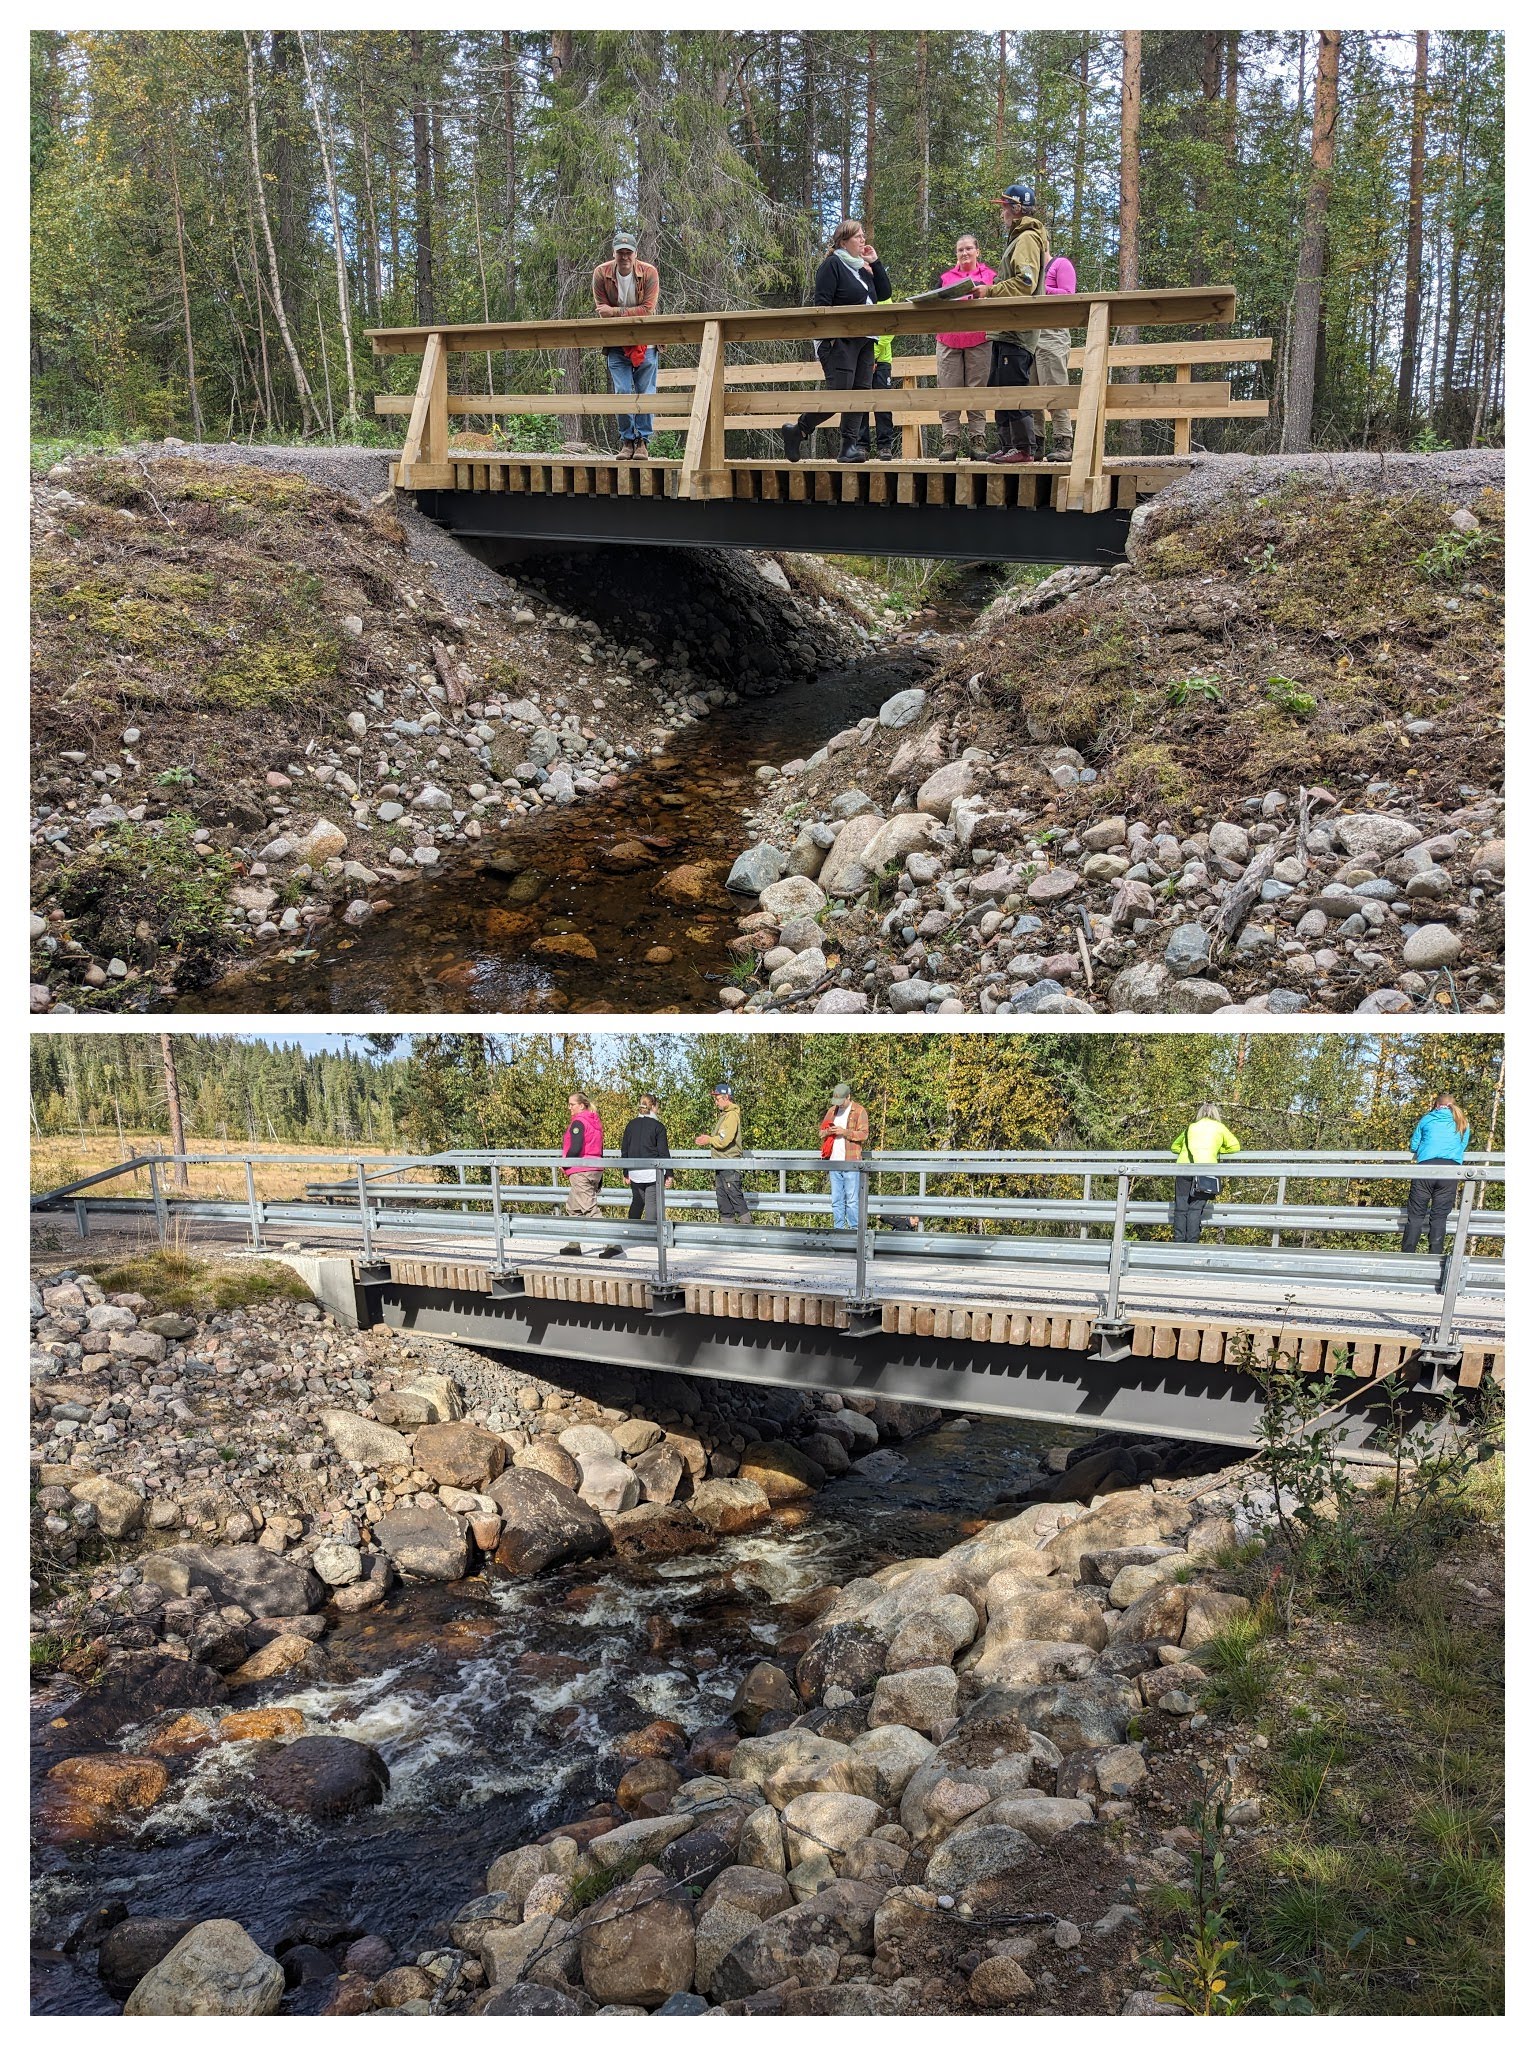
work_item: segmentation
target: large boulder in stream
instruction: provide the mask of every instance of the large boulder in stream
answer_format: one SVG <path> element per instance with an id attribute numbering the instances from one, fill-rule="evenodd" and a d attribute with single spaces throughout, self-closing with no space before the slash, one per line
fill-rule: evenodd
<path id="1" fill-rule="evenodd" d="M 284 1973 L 278 1962 L 259 1948 L 237 1921 L 214 1919 L 198 1924 L 139 1980 L 123 2007 L 125 2015 L 178 2015 L 223 2016 L 269 2015 L 276 2011 L 284 1990 Z"/>
<path id="2" fill-rule="evenodd" d="M 382 1757 L 368 1744 L 337 1735 L 305 1736 L 261 1756 L 250 1777 L 253 1792 L 285 1810 L 316 1820 L 340 1818 L 382 1801 L 391 1779 Z"/>
<path id="3" fill-rule="evenodd" d="M 567 1486 L 532 1468 L 515 1468 L 502 1474 L 488 1490 L 503 1518 L 501 1538 L 494 1555 L 497 1566 L 511 1575 L 525 1575 L 602 1553 L 611 1545 L 611 1536 L 599 1513 Z"/>
<path id="4" fill-rule="evenodd" d="M 256 1618 L 280 1618 L 315 1612 L 324 1602 L 328 1589 L 303 1560 L 287 1558 L 250 1544 L 223 1547 L 177 1544 L 145 1555 L 140 1566 L 144 1581 L 179 1599 L 199 1587 L 207 1587 L 220 1606 L 236 1605 Z"/>
<path id="5" fill-rule="evenodd" d="M 407 1577 L 432 1582 L 455 1582 L 465 1576 L 469 1562 L 469 1543 L 463 1520 L 434 1501 L 426 1506 L 397 1507 L 382 1515 L 375 1530 L 379 1542 L 393 1564 Z"/>
<path id="6" fill-rule="evenodd" d="M 507 1463 L 507 1446 L 499 1436 L 465 1421 L 430 1424 L 418 1430 L 411 1448 L 415 1466 L 427 1472 L 435 1483 L 480 1492 L 501 1473 Z"/>

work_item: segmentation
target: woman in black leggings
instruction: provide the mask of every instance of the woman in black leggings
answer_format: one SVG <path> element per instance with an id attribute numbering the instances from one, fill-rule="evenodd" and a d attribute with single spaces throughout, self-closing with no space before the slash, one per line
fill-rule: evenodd
<path id="1" fill-rule="evenodd" d="M 845 220 L 837 227 L 829 252 L 816 271 L 811 301 L 819 307 L 874 305 L 892 295 L 887 273 L 857 220 Z M 828 390 L 869 390 L 873 385 L 875 335 L 823 340 L 817 344 L 817 356 Z M 866 411 L 842 413 L 839 461 L 862 462 L 869 458 L 869 417 Z M 790 461 L 799 461 L 804 439 L 831 416 L 829 412 L 803 413 L 795 423 L 784 428 L 785 453 Z"/>

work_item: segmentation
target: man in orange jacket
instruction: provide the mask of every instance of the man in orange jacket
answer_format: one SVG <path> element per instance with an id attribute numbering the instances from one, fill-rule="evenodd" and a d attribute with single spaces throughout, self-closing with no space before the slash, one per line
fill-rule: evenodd
<path id="1" fill-rule="evenodd" d="M 819 1126 L 822 1143 L 822 1155 L 833 1167 L 830 1173 L 833 1228 L 851 1230 L 857 1227 L 858 1173 L 844 1168 L 862 1158 L 870 1127 L 867 1109 L 856 1101 L 848 1084 L 840 1083 L 832 1089 L 831 1105 Z"/>
<path id="2" fill-rule="evenodd" d="M 636 319 L 652 316 L 658 308 L 660 275 L 654 266 L 637 260 L 634 240 L 624 233 L 615 236 L 612 259 L 595 267 L 592 280 L 594 304 L 598 318 Z M 606 348 L 605 352 L 613 393 L 644 395 L 656 390 L 657 360 L 655 348 L 637 345 Z M 648 459 L 653 422 L 650 414 L 619 415 L 620 459 Z"/>

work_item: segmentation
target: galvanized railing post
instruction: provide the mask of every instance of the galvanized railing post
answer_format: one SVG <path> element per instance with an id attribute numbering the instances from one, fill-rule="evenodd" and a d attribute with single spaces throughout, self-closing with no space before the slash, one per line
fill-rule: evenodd
<path id="1" fill-rule="evenodd" d="M 168 1238 L 168 1209 L 161 1181 L 158 1159 L 151 1159 L 148 1166 L 152 1199 L 155 1211 L 158 1240 L 163 1248 Z"/>
<path id="2" fill-rule="evenodd" d="M 1122 1171 L 1118 1176 L 1114 1219 L 1104 1320 L 1109 1323 L 1117 1323 L 1119 1319 L 1119 1297 L 1125 1258 L 1127 1208 L 1129 1199 L 1130 1175 Z"/>
<path id="3" fill-rule="evenodd" d="M 1279 1174 L 1277 1181 L 1277 1204 L 1281 1209 L 1285 1206 L 1287 1191 L 1287 1175 Z M 1271 1248 L 1280 1248 L 1281 1236 L 1280 1227 L 1276 1227 L 1271 1234 Z"/>
<path id="4" fill-rule="evenodd" d="M 1442 1276 L 1442 1306 L 1435 1347 L 1444 1352 L 1454 1348 L 1454 1320 L 1465 1260 L 1475 1197 L 1475 1182 L 1469 1177 L 1463 1181 L 1453 1241 L 1448 1261 Z"/>
<path id="5" fill-rule="evenodd" d="M 261 1215 L 256 1193 L 254 1170 L 251 1160 L 247 1159 L 245 1163 L 246 1186 L 252 1248 L 261 1249 Z"/>
<path id="6" fill-rule="evenodd" d="M 658 1164 L 654 1186 L 655 1193 L 654 1206 L 658 1287 L 665 1288 L 669 1285 L 667 1255 L 666 1190 L 666 1177 L 664 1169 Z"/>
<path id="7" fill-rule="evenodd" d="M 373 1233 L 371 1212 L 368 1206 L 365 1167 L 359 1162 L 355 1168 L 361 1235 L 362 1254 L 365 1262 L 371 1262 L 373 1251 Z"/>
<path id="8" fill-rule="evenodd" d="M 858 1161 L 855 1167 L 857 1178 L 856 1237 L 854 1299 L 861 1303 L 867 1298 L 867 1269 L 869 1253 L 868 1212 L 868 1180 L 867 1167 L 863 1161 Z"/>
<path id="9" fill-rule="evenodd" d="M 1083 1196 L 1084 1202 L 1089 1202 L 1092 1197 L 1092 1174 L 1084 1174 L 1083 1183 Z M 1079 1228 L 1079 1239 L 1086 1242 L 1089 1237 L 1089 1226 L 1085 1223 Z"/>
<path id="10" fill-rule="evenodd" d="M 504 1216 L 499 1161 L 491 1165 L 491 1193 L 494 1223 L 495 1245 L 495 1268 L 498 1273 L 504 1269 Z"/>

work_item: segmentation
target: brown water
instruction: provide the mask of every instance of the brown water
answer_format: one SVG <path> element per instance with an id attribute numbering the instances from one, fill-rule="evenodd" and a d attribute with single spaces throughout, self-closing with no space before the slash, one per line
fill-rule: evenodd
<path id="1" fill-rule="evenodd" d="M 125 1906 L 128 1915 L 237 1919 L 268 1952 L 301 1917 L 325 1917 L 385 1936 L 403 1960 L 445 1941 L 456 1908 L 481 1889 L 491 1859 L 610 1796 L 625 1765 L 612 1750 L 617 1734 L 664 1716 L 693 1731 L 723 1720 L 743 1670 L 769 1652 L 805 1595 L 901 1558 L 940 1553 L 962 1537 L 973 1518 L 1025 1483 L 1049 1444 L 1084 1439 L 1072 1429 L 987 1420 L 914 1438 L 879 1460 L 880 1476 L 855 1471 L 827 1486 L 802 1525 L 779 1523 L 656 1564 L 599 1559 L 532 1579 L 412 1590 L 326 1636 L 334 1677 L 301 1690 L 263 1692 L 262 1700 L 301 1708 L 309 1732 L 331 1731 L 369 1742 L 384 1756 L 392 1779 L 383 1805 L 325 1828 L 283 1817 L 247 1794 L 259 1742 L 208 1749 L 127 1837 L 110 1844 L 39 1845 L 33 1860 L 33 2012 L 109 2013 L 119 2008 L 99 1984 L 91 1951 L 68 1952 L 70 1930 L 98 1906 Z M 286 1995 L 284 2013 L 317 2009 L 330 1984 Z M 34 1754 L 34 1777 L 58 1757 L 45 1743 Z M 139 1736 L 124 1728 L 111 1744 L 132 1751 Z"/>
<path id="2" fill-rule="evenodd" d="M 612 790 L 518 820 L 488 839 L 482 852 L 453 857 L 445 872 L 407 886 L 394 909 L 357 929 L 332 924 L 310 939 L 312 956 L 276 953 L 183 1000 L 180 1008 L 208 1012 L 342 1013 L 517 1012 L 718 1012 L 717 994 L 732 964 L 725 948 L 745 904 L 723 887 L 730 864 L 748 842 L 742 811 L 753 803 L 755 767 L 806 755 L 926 672 L 919 653 L 888 648 L 840 671 L 720 710 L 679 734 L 666 755 L 626 772 Z M 698 901 L 678 905 L 655 893 L 658 880 L 679 866 L 703 862 L 716 868 Z M 588 941 L 597 956 L 548 958 L 534 953 L 538 941 L 575 935 Z M 643 848 L 644 862 L 631 852 L 614 861 L 615 846 Z M 646 960 L 657 947 L 670 952 L 668 961 Z"/>

